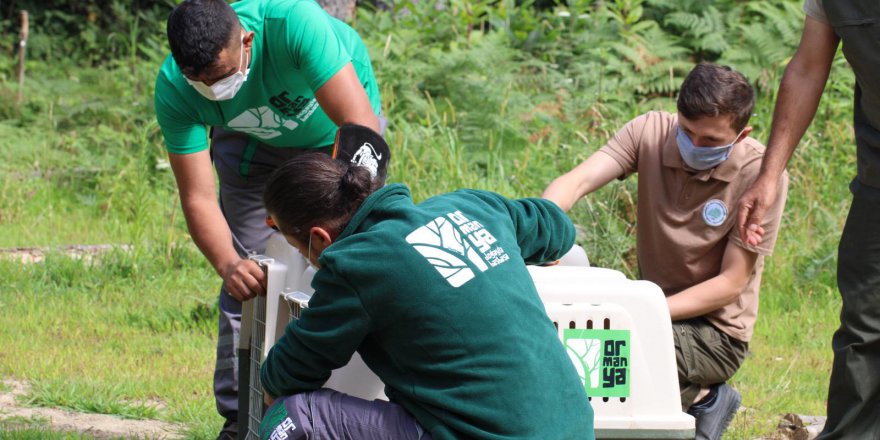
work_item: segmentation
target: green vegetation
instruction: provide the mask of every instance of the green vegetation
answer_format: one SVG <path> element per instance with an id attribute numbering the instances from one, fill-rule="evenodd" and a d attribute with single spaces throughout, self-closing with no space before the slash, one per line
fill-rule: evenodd
<path id="1" fill-rule="evenodd" d="M 16 440 L 87 440 L 93 438 L 85 434 L 74 433 L 68 432 L 55 432 L 48 429 L 49 424 L 49 420 L 39 417 L 32 418 L 10 417 L 0 420 L 0 431 L 3 439 Z"/>
<path id="2" fill-rule="evenodd" d="M 82 435 L 74 433 L 53 432 L 46 429 L 49 420 L 39 418 L 29 419 L 19 418 L 5 418 L 0 421 L 0 430 L 4 439 L 19 440 L 83 440 L 89 438 Z"/>
<path id="3" fill-rule="evenodd" d="M 163 24 L 172 2 L 55 2 L 52 10 L 33 7 L 24 103 L 16 105 L 17 12 L 0 10 L 0 103 L 0 248 L 100 244 L 131 245 L 91 259 L 75 260 L 55 250 L 37 265 L 0 258 L 0 347 L 0 376 L 28 381 L 33 387 L 23 403 L 183 423 L 188 438 L 212 438 L 220 427 L 211 392 L 215 340 L 217 277 L 189 240 L 152 108 L 152 84 L 166 49 Z M 706 60 L 729 64 L 747 74 L 760 94 L 752 123 L 756 139 L 767 140 L 777 82 L 799 38 L 802 19 L 799 0 L 719 1 L 627 0 L 575 0 L 538 10 L 530 2 L 449 0 L 441 13 L 429 2 L 400 2 L 392 12 L 360 10 L 354 24 L 370 46 L 390 127 L 386 136 L 394 153 L 389 180 L 408 183 L 417 199 L 463 187 L 488 188 L 509 196 L 537 196 L 551 180 L 594 152 L 627 120 L 652 108 L 673 111 L 676 88 L 695 61 Z M 738 415 L 727 438 L 752 438 L 772 432 L 782 413 L 823 414 L 831 358 L 830 339 L 838 321 L 839 299 L 835 286 L 836 245 L 849 201 L 846 185 L 855 172 L 851 125 L 852 76 L 841 57 L 837 62 L 815 121 L 790 166 L 791 185 L 782 232 L 764 273 L 760 315 L 751 355 L 732 383 L 743 392 L 745 411 Z M 582 242 L 594 264 L 637 276 L 634 247 L 636 179 L 612 185 L 576 205 L 571 216 L 588 231 Z M 2 438 L 48 438 L 39 421 L 0 421 Z"/>

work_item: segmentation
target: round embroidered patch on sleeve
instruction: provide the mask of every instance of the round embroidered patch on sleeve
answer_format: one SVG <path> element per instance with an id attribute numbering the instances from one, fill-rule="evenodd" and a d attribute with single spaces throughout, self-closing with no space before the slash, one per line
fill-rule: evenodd
<path id="1" fill-rule="evenodd" d="M 724 223 L 728 215 L 728 209 L 725 203 L 718 199 L 711 199 L 704 205 L 702 213 L 705 223 L 710 226 L 715 227 L 719 226 Z"/>

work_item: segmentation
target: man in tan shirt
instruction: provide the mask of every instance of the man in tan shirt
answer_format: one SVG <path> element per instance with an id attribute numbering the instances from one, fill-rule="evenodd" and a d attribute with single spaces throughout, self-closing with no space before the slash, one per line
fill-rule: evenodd
<path id="1" fill-rule="evenodd" d="M 677 104 L 678 113 L 650 112 L 631 120 L 607 144 L 570 172 L 553 181 L 543 195 L 567 211 L 581 198 L 615 179 L 638 173 L 637 253 L 641 276 L 661 287 L 666 295 L 673 326 L 683 409 L 697 418 L 697 439 L 719 439 L 734 415 L 741 400 L 739 393 L 725 383 L 740 366 L 747 352 L 758 309 L 758 293 L 764 256 L 772 254 L 787 190 L 787 175 L 778 181 L 780 196 L 761 225 L 761 240 L 755 245 L 744 244 L 735 227 L 737 217 L 731 210 L 740 196 L 755 179 L 760 169 L 764 146 L 748 136 L 752 130 L 748 122 L 754 106 L 754 91 L 744 76 L 726 67 L 702 63 L 693 69 L 682 84 Z"/>

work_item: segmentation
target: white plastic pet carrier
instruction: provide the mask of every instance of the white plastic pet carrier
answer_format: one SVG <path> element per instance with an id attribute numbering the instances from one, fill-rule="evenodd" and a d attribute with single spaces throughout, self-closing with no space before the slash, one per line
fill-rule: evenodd
<path id="1" fill-rule="evenodd" d="M 557 265 L 549 267 L 529 267 L 530 272 L 550 318 L 558 330 L 559 336 L 583 381 L 594 411 L 597 438 L 614 439 L 689 439 L 694 437 L 694 419 L 681 411 L 670 315 L 662 292 L 654 283 L 629 280 L 618 271 L 580 266 Z M 313 292 L 309 286 L 314 272 L 296 250 L 288 245 L 279 233 L 269 240 L 265 256 L 252 257 L 266 270 L 268 277 L 267 295 L 245 303 L 243 309 L 240 355 L 240 427 L 247 440 L 259 439 L 259 425 L 265 408 L 259 378 L 259 368 L 269 349 L 282 334 L 288 322 L 298 317 Z M 384 399 L 383 384 L 356 354 L 347 366 L 334 371 L 326 387 L 367 399 Z"/>

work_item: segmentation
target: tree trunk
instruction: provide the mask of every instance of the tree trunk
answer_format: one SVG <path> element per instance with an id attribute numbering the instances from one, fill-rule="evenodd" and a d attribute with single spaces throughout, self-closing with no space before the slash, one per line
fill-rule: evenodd
<path id="1" fill-rule="evenodd" d="M 19 50 L 18 67 L 17 71 L 18 75 L 18 84 L 19 84 L 16 103 L 19 105 L 23 102 L 24 96 L 25 68 L 25 59 L 26 47 L 29 31 L 28 11 L 21 11 L 20 15 L 21 23 Z"/>

